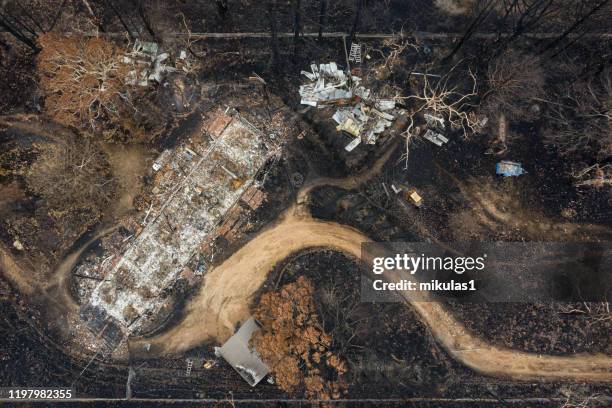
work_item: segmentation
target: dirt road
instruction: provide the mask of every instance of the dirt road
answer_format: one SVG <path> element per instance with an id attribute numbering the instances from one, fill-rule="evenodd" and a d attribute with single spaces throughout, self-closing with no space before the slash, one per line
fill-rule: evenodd
<path id="1" fill-rule="evenodd" d="M 321 247 L 334 249 L 355 257 L 360 257 L 361 243 L 369 241 L 368 237 L 354 229 L 340 224 L 312 219 L 302 202 L 307 201 L 309 193 L 316 186 L 331 185 L 352 189 L 376 174 L 389 157 L 385 154 L 375 165 L 364 174 L 341 180 L 321 178 L 307 184 L 299 194 L 298 205 L 289 209 L 276 223 L 263 231 L 220 265 L 209 272 L 199 293 L 187 306 L 183 320 L 173 328 L 153 338 L 134 341 L 130 349 L 137 354 L 148 355 L 180 353 L 210 340 L 224 342 L 235 330 L 236 326 L 250 316 L 249 308 L 254 296 L 275 266 L 289 257 L 306 249 Z M 485 374 L 520 379 L 592 381 L 612 382 L 612 357 L 605 355 L 576 355 L 567 357 L 532 354 L 493 346 L 471 334 L 442 304 L 434 302 L 410 302 L 437 340 L 455 359 L 478 372 Z M 19 282 L 22 290 L 26 293 L 39 289 L 41 285 L 28 280 L 25 273 L 20 272 L 6 253 L 0 252 L 0 269 L 12 279 Z M 56 273 L 51 286 L 65 289 L 67 272 L 84 249 L 91 241 L 65 259 Z M 145 351 L 145 344 L 151 344 L 151 351 Z M 58 299 L 67 303 L 70 299 Z"/>
<path id="2" fill-rule="evenodd" d="M 277 223 L 262 232 L 224 262 L 208 273 L 198 295 L 188 304 L 183 320 L 175 327 L 153 338 L 136 341 L 132 345 L 132 351 L 141 355 L 181 353 L 211 339 L 221 343 L 233 334 L 237 325 L 250 317 L 249 307 L 255 295 L 274 266 L 302 250 L 320 247 L 334 249 L 357 258 L 361 256 L 361 243 L 371 241 L 368 237 L 348 226 L 313 219 L 304 205 L 313 189 L 320 186 L 329 185 L 350 189 L 355 188 L 378 174 L 393 152 L 392 146 L 366 172 L 344 179 L 317 178 L 304 185 L 297 195 L 297 205 L 287 210 Z M 486 374 L 524 380 L 531 379 L 594 381 L 612 382 L 612 357 L 605 355 L 548 356 L 495 347 L 471 334 L 440 302 L 412 302 L 406 299 L 415 309 L 438 341 L 455 359 L 476 371 Z M 144 352 L 145 343 L 151 346 L 150 351 Z"/>
<path id="3" fill-rule="evenodd" d="M 256 237 L 207 275 L 201 291 L 188 306 L 185 317 L 176 327 L 154 338 L 135 342 L 131 350 L 142 350 L 145 343 L 150 343 L 155 354 L 179 353 L 195 347 L 208 340 L 225 341 L 234 331 L 238 323 L 245 321 L 250 315 L 249 306 L 255 293 L 259 289 L 274 266 L 291 255 L 308 248 L 323 247 L 335 249 L 356 257 L 360 256 L 361 243 L 370 240 L 355 229 L 335 223 L 315 220 L 292 207 L 278 223 Z M 612 381 L 612 357 L 604 355 L 578 355 L 567 357 L 532 354 L 493 346 L 475 337 L 438 302 L 411 302 L 441 345 L 458 361 L 475 370 L 484 374 L 522 379 Z"/>
<path id="4" fill-rule="evenodd" d="M 293 208 L 285 213 L 280 222 L 261 233 L 235 253 L 222 264 L 208 273 L 201 291 L 193 301 L 188 304 L 184 320 L 176 327 L 150 340 L 152 346 L 160 348 L 160 352 L 179 352 L 187 350 L 206 340 L 216 339 L 221 342 L 227 339 L 235 330 L 236 324 L 250 317 L 249 307 L 253 295 L 263 284 L 268 274 L 278 262 L 303 249 L 318 247 L 330 248 L 358 256 L 360 252 L 360 243 L 368 239 L 356 230 L 336 224 L 314 220 Z"/>

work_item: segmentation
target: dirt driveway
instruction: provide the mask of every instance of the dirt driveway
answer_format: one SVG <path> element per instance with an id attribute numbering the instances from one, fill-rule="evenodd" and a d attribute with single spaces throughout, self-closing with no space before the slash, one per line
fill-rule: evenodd
<path id="1" fill-rule="evenodd" d="M 188 305 L 185 318 L 174 328 L 156 337 L 135 342 L 132 349 L 138 351 L 148 342 L 156 354 L 171 354 L 180 353 L 211 340 L 221 343 L 233 334 L 237 325 L 250 317 L 249 307 L 254 295 L 265 281 L 267 275 L 277 263 L 302 250 L 315 247 L 323 247 L 335 249 L 355 257 L 361 257 L 361 243 L 371 241 L 355 229 L 335 223 L 315 220 L 295 207 L 289 210 L 279 222 L 256 237 L 207 275 L 199 294 Z M 578 355 L 567 357 L 532 354 L 493 346 L 473 336 L 440 302 L 410 302 L 442 346 L 458 361 L 483 374 L 523 379 L 612 381 L 612 357 L 604 355 Z"/>

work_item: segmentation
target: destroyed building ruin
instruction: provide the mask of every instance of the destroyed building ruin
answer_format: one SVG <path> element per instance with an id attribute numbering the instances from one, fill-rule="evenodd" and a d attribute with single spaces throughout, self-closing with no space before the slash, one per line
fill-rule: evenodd
<path id="1" fill-rule="evenodd" d="M 358 76 L 346 73 L 338 68 L 337 63 L 331 62 L 327 64 L 311 65 L 311 72 L 301 71 L 309 82 L 300 86 L 299 91 L 301 98 L 301 104 L 321 108 L 333 106 L 338 108 L 332 117 L 338 125 L 336 130 L 345 132 L 356 138 L 344 148 L 350 152 L 363 141 L 368 144 L 375 144 L 380 134 L 390 127 L 400 113 L 394 100 L 377 98 L 371 90 L 362 85 L 362 79 Z"/>
<path id="2" fill-rule="evenodd" d="M 243 116 L 229 109 L 215 111 L 204 124 L 199 135 L 173 149 L 165 150 L 152 165 L 153 186 L 150 205 L 143 215 L 134 236 L 128 238 L 118 253 L 112 254 L 99 264 L 80 266 L 79 275 L 101 277 L 89 297 L 89 301 L 81 308 L 81 315 L 95 332 L 99 331 L 100 321 L 106 321 L 121 328 L 123 333 L 136 331 L 143 321 L 161 306 L 161 293 L 174 282 L 205 241 L 210 242 L 219 231 L 218 226 L 224 223 L 226 216 L 247 191 L 249 196 L 242 200 L 253 206 L 260 205 L 264 198 L 255 187 L 254 178 L 275 150 L 274 142 Z M 206 265 L 200 265 L 200 272 L 206 269 Z"/>

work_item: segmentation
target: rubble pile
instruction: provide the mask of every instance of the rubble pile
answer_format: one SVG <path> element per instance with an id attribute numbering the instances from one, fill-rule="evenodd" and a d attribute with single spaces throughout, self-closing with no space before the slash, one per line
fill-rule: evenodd
<path id="1" fill-rule="evenodd" d="M 150 81 L 162 83 L 163 75 L 181 70 L 186 73 L 190 71 L 191 67 L 191 63 L 185 50 L 181 50 L 172 67 L 169 52 L 160 52 L 159 45 L 153 42 L 147 42 L 136 40 L 132 49 L 132 51 L 123 56 L 123 63 L 132 65 L 134 68 L 129 72 L 126 80 L 129 85 L 137 85 L 145 87 L 149 85 Z"/>
<path id="2" fill-rule="evenodd" d="M 113 321 L 120 331 L 131 332 L 136 330 L 161 308 L 164 301 L 163 291 L 172 285 L 199 250 L 202 242 L 214 240 L 215 235 L 230 231 L 239 220 L 239 214 L 231 209 L 241 207 L 235 205 L 245 192 L 250 194 L 243 198 L 251 208 L 257 208 L 265 198 L 256 188 L 252 189 L 256 173 L 264 166 L 273 143 L 266 141 L 261 131 L 244 125 L 247 119 L 238 114 L 230 115 L 219 109 L 210 115 L 202 131 L 178 146 L 164 151 L 152 165 L 153 185 L 150 204 L 136 232 L 121 242 L 117 251 L 106 255 L 100 264 L 88 264 L 79 269 L 79 274 L 91 282 L 78 293 L 88 299 L 83 310 L 96 311 L 90 321 Z M 194 273 L 199 274 L 207 267 L 201 263 Z M 215 228 L 225 220 L 226 231 Z"/>
<path id="3" fill-rule="evenodd" d="M 337 110 L 332 117 L 338 125 L 336 130 L 345 132 L 356 138 L 344 148 L 349 152 L 362 142 L 369 144 L 375 144 L 380 134 L 390 127 L 399 113 L 394 100 L 377 98 L 371 90 L 362 85 L 362 79 L 358 76 L 350 75 L 339 69 L 333 61 L 327 64 L 311 65 L 311 72 L 300 71 L 308 79 L 308 83 L 301 85 L 299 91 L 301 98 L 301 104 L 321 108 L 336 106 Z"/>

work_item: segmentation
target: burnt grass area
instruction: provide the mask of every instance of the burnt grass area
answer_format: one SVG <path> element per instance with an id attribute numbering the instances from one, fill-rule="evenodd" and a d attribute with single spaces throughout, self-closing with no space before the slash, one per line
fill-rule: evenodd
<path id="1" fill-rule="evenodd" d="M 30 300 L 19 294 L 15 294 L 5 281 L 0 280 L 0 312 L 3 317 L 0 321 L 0 331 L 3 337 L 0 353 L 1 367 L 0 380 L 4 387 L 70 387 L 72 383 L 79 396 L 91 396 L 113 398 L 125 396 L 125 383 L 128 372 L 127 367 L 93 360 L 86 370 L 81 374 L 88 361 L 74 357 L 46 331 L 41 330 L 43 315 L 32 308 L 29 304 Z"/>
<path id="2" fill-rule="evenodd" d="M 552 222 L 592 223 L 610 226 L 610 194 L 604 189 L 576 190 L 569 175 L 574 164 L 544 146 L 540 135 L 542 124 L 539 119 L 529 122 L 511 122 L 508 150 L 503 156 L 486 155 L 495 129 L 465 141 L 458 132 L 449 135 L 450 142 L 441 149 L 421 139 L 412 146 L 406 170 L 399 147 L 380 174 L 354 191 L 325 186 L 314 191 L 309 204 L 314 217 L 355 227 L 376 241 L 515 241 L 559 239 L 514 228 L 495 228 L 467 223 L 473 205 L 464 189 L 485 189 L 504 196 L 525 209 L 524 218 L 536 213 Z M 415 397 L 494 398 L 490 406 L 499 406 L 506 397 L 562 397 L 569 388 L 575 395 L 609 394 L 609 387 L 592 385 L 520 382 L 480 376 L 455 362 L 441 349 L 411 307 L 398 303 L 380 304 L 360 302 L 357 263 L 343 255 L 329 250 L 312 250 L 297 255 L 276 268 L 261 291 L 271 290 L 305 275 L 315 283 L 318 306 L 325 330 L 333 335 L 334 347 L 349 363 L 350 399 Z M 381 153 L 388 139 L 374 146 L 363 144 L 349 154 L 343 148 L 352 138 L 337 132 L 328 112 L 302 109 L 296 94 L 301 80 L 299 72 L 313 62 L 344 61 L 341 40 L 303 38 L 299 57 L 291 54 L 292 38 L 280 38 L 280 66 L 272 66 L 269 39 L 206 40 L 199 81 L 213 85 L 209 91 L 202 89 L 202 104 L 189 116 L 169 120 L 162 136 L 149 147 L 162 149 L 178 143 L 189 128 L 197 126 L 200 113 L 214 105 L 220 93 L 214 86 L 223 83 L 238 86 L 255 72 L 267 80 L 269 89 L 300 118 L 300 125 L 280 160 L 271 164 L 264 186 L 268 199 L 255 211 L 243 237 L 231 245 L 220 241 L 216 265 L 265 227 L 293 202 L 301 178 L 307 181 L 318 176 L 345 177 L 368 169 Z M 0 350 L 0 381 L 5 385 L 74 386 L 81 397 L 125 398 L 130 368 L 132 398 L 212 398 L 229 407 L 243 399 L 294 399 L 266 381 L 251 389 L 222 358 L 209 370 L 202 363 L 213 358 L 211 343 L 190 351 L 182 358 L 115 363 L 100 355 L 90 362 L 76 358 L 44 330 L 43 318 L 25 296 L 19 296 L 0 279 L 0 332 L 4 337 Z M 612 353 L 609 341 L 612 319 L 584 312 L 584 305 L 544 304 L 448 304 L 448 308 L 476 335 L 494 344 L 537 353 L 565 355 L 582 352 Z M 31 231 L 31 252 L 40 251 L 38 258 L 56 260 L 88 236 L 97 220 L 76 212 L 74 232 L 62 237 L 51 234 L 53 224 L 44 213 L 43 223 L 31 226 L 42 202 L 26 194 L 22 174 L 36 157 L 32 147 L 36 135 L 1 135 L 0 191 L 16 195 L 9 208 L 0 194 L 1 223 L 0 241 L 10 249 L 15 238 L 4 225 L 11 218 Z M 451 16 L 423 0 L 394 0 L 368 3 L 362 22 L 361 32 L 413 30 L 454 31 L 469 24 L 470 16 Z M 169 2 L 161 13 L 171 31 L 180 31 L 184 20 L 192 31 L 266 31 L 270 28 L 263 12 L 255 12 L 248 2 L 236 2 L 227 19 L 217 17 L 216 2 Z M 0 114 L 41 113 L 42 97 L 36 83 L 34 54 L 20 50 L 11 42 L 12 50 L 0 54 Z M 354 11 L 340 2 L 331 2 L 328 24 L 330 31 L 350 31 Z M 385 191 L 383 182 L 388 190 L 391 183 L 417 188 L 426 203 L 419 210 Z M 176 320 L 195 289 L 180 281 L 169 292 L 175 306 L 167 321 Z M 528 173 L 520 178 L 505 179 L 495 176 L 494 164 L 503 159 L 520 161 Z M 291 4 L 287 1 L 276 9 L 279 31 L 289 30 L 294 17 Z M 99 17 L 109 32 L 124 30 L 108 7 Z M 449 51 L 441 41 L 422 41 L 434 55 Z M 388 79 L 404 89 L 408 64 L 401 74 Z M 67 2 L 81 18 L 88 13 L 79 2 Z M 314 18 L 304 20 L 303 32 L 319 29 Z M 196 360 L 191 376 L 185 376 L 186 357 Z M 303 15 L 317 16 L 316 6 L 312 2 Z M 72 18 L 58 24 L 58 29 L 72 29 Z M 473 52 L 475 56 L 490 44 L 479 41 Z M 581 50 L 570 57 L 580 59 L 589 56 Z M 120 402 L 117 406 L 139 406 L 140 402 Z M 160 91 L 160 100 L 167 104 L 171 97 Z M 494 20 L 481 30 L 497 28 Z M 411 63 L 424 62 L 421 53 Z M 541 406 L 560 405 L 555 402 L 541 402 Z"/>
<path id="3" fill-rule="evenodd" d="M 451 304 L 447 306 L 474 332 L 479 336 L 495 344 L 531 352 L 546 354 L 600 353 L 610 354 L 612 350 L 610 342 L 610 334 L 612 330 L 612 321 L 609 317 L 586 313 L 568 313 L 571 309 L 579 310 L 582 305 L 562 303 L 528 304 L 502 303 L 498 304 Z"/>
<path id="4" fill-rule="evenodd" d="M 230 399 L 261 399 L 286 397 L 274 386 L 264 382 L 256 388 L 251 387 L 223 360 L 207 371 L 202 366 L 204 359 L 216 359 L 210 347 L 192 350 L 184 358 L 123 362 L 112 362 L 103 352 L 92 359 L 77 359 L 48 333 L 40 330 L 42 315 L 34 311 L 23 297 L 15 294 L 5 282 L 0 280 L 0 311 L 3 317 L 0 321 L 0 332 L 4 335 L 0 351 L 0 380 L 4 387 L 74 387 L 77 398 L 126 398 L 128 380 L 130 369 L 134 372 L 129 382 L 132 398 L 147 398 L 174 399 L 178 398 L 195 399 L 209 398 L 220 402 Z M 190 376 L 186 376 L 186 358 L 193 358 L 195 363 Z M 92 403 L 83 403 L 86 406 L 96 406 Z"/>
<path id="5" fill-rule="evenodd" d="M 526 208 L 526 217 L 533 211 L 543 215 L 552 222 L 568 222 L 560 214 L 568 206 L 579 209 L 575 221 L 606 224 L 605 211 L 601 211 L 608 198 L 602 192 L 576 193 L 567 179 L 553 176 L 561 172 L 564 162 L 539 145 L 532 130 L 512 151 L 514 158 L 525 163 L 528 173 L 519 179 L 504 179 L 494 176 L 495 157 L 483 154 L 486 146 L 481 140 L 462 140 L 457 138 L 448 143 L 448 148 L 438 149 L 425 141 L 412 147 L 407 170 L 399 160 L 401 151 L 396 152 L 379 175 L 356 190 L 346 190 L 335 187 L 322 187 L 314 191 L 310 201 L 311 211 L 316 218 L 334 221 L 355 227 L 376 241 L 433 241 L 451 242 L 464 240 L 503 241 L 555 240 L 545 235 L 534 236 L 525 231 L 500 226 L 496 229 L 471 227 L 455 219 L 457 214 L 471 207 L 470 201 L 459 188 L 459 184 L 469 184 L 506 194 Z M 476 304 L 452 304 L 447 306 L 476 335 L 498 345 L 530 352 L 562 355 L 576 353 L 610 353 L 609 335 L 612 325 L 609 313 L 589 313 L 584 305 L 561 303 L 533 304 L 498 303 Z M 388 186 L 392 183 L 415 186 L 424 199 L 423 207 L 417 209 L 401 199 L 387 196 L 382 187 L 383 182 Z M 602 238 L 592 235 L 593 240 Z M 588 305 L 595 309 L 599 305 Z"/>
<path id="6" fill-rule="evenodd" d="M 405 303 L 368 303 L 360 301 L 360 268 L 356 260 L 334 251 L 322 249 L 313 249 L 296 255 L 277 267 L 262 287 L 260 294 L 275 290 L 303 275 L 311 280 L 315 287 L 315 301 L 323 328 L 332 338 L 332 349 L 348 362 L 348 381 L 351 385 L 347 397 L 351 399 L 385 399 L 418 397 L 470 398 L 526 398 L 533 396 L 556 398 L 563 395 L 567 387 L 587 393 L 595 392 L 598 386 L 528 382 L 518 382 L 481 376 L 457 363 L 438 345 L 426 326 L 419 319 L 418 315 Z M 478 311 L 470 311 L 474 316 Z"/>

